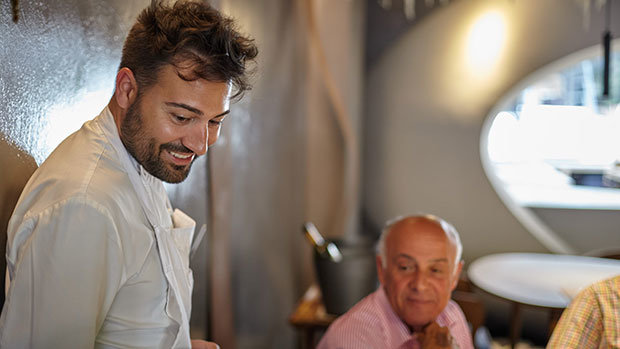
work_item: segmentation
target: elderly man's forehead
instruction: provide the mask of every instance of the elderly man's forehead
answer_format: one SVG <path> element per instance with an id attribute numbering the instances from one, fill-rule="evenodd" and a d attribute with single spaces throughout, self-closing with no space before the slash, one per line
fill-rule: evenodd
<path id="1" fill-rule="evenodd" d="M 415 217 L 407 217 L 395 223 L 390 227 L 387 239 L 392 240 L 392 237 L 397 235 L 402 236 L 411 236 L 415 234 L 431 233 L 435 234 L 439 237 L 444 237 L 449 242 L 451 246 L 456 247 L 456 243 L 437 220 L 422 216 L 417 216 Z"/>
<path id="2" fill-rule="evenodd" d="M 417 216 L 413 217 L 407 217 L 402 219 L 395 223 L 391 226 L 390 231 L 399 230 L 407 230 L 413 232 L 421 231 L 424 230 L 442 232 L 445 236 L 445 233 L 440 223 L 437 221 L 427 217 L 421 216 Z"/>

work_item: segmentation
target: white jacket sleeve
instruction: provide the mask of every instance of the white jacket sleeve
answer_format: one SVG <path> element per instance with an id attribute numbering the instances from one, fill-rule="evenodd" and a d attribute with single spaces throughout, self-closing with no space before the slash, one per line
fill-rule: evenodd
<path id="1" fill-rule="evenodd" d="M 56 204 L 33 216 L 24 218 L 15 231 L 9 233 L 9 251 L 15 251 L 7 255 L 10 284 L 0 323 L 0 348 L 92 348 L 99 330 L 122 282 L 124 272 L 122 251 L 114 222 L 104 207 L 83 198 L 71 198 Z"/>

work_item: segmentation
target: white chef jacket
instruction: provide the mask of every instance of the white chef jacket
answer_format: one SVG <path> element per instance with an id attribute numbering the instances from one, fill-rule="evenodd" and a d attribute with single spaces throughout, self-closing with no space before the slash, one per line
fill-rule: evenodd
<path id="1" fill-rule="evenodd" d="M 107 107 L 98 117 L 84 124 L 82 128 L 62 142 L 29 180 L 9 221 L 7 247 L 7 282 L 6 299 L 0 320 L 0 348 L 190 348 L 189 325 L 190 303 L 193 280 L 189 264 L 189 251 L 195 222 L 178 211 L 172 212 L 165 190 L 160 180 L 150 175 L 131 156 L 121 143 L 111 111 Z"/>

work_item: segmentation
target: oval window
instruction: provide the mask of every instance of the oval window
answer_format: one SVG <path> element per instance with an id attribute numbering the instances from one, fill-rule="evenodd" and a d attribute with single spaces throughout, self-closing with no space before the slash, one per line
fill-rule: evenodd
<path id="1" fill-rule="evenodd" d="M 600 46 L 578 52 L 552 64 L 529 77 L 500 102 L 486 120 L 481 139 L 481 158 L 489 179 L 506 204 L 536 237 L 554 252 L 587 253 L 611 243 L 620 245 L 620 238 L 607 239 L 611 232 L 601 232 L 601 240 L 585 239 L 565 224 L 566 218 L 590 213 L 590 219 L 595 220 L 595 215 L 620 210 L 620 92 L 620 43 L 616 39 L 612 53 L 609 97 L 602 96 L 603 63 Z"/>

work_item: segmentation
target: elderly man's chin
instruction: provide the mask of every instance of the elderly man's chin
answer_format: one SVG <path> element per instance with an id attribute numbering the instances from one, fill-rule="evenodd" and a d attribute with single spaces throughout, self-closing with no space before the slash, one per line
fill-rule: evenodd
<path id="1" fill-rule="evenodd" d="M 405 312 L 401 317 L 406 324 L 413 330 L 419 331 L 420 330 L 430 323 L 436 320 L 436 317 L 440 314 L 437 314 L 434 307 L 418 306 L 412 306 L 410 305 Z"/>
<path id="2" fill-rule="evenodd" d="M 423 331 L 424 328 L 436 319 L 426 318 L 425 316 L 424 318 L 414 317 L 406 317 L 405 316 L 404 321 L 410 329 L 411 330 L 415 332 Z"/>

